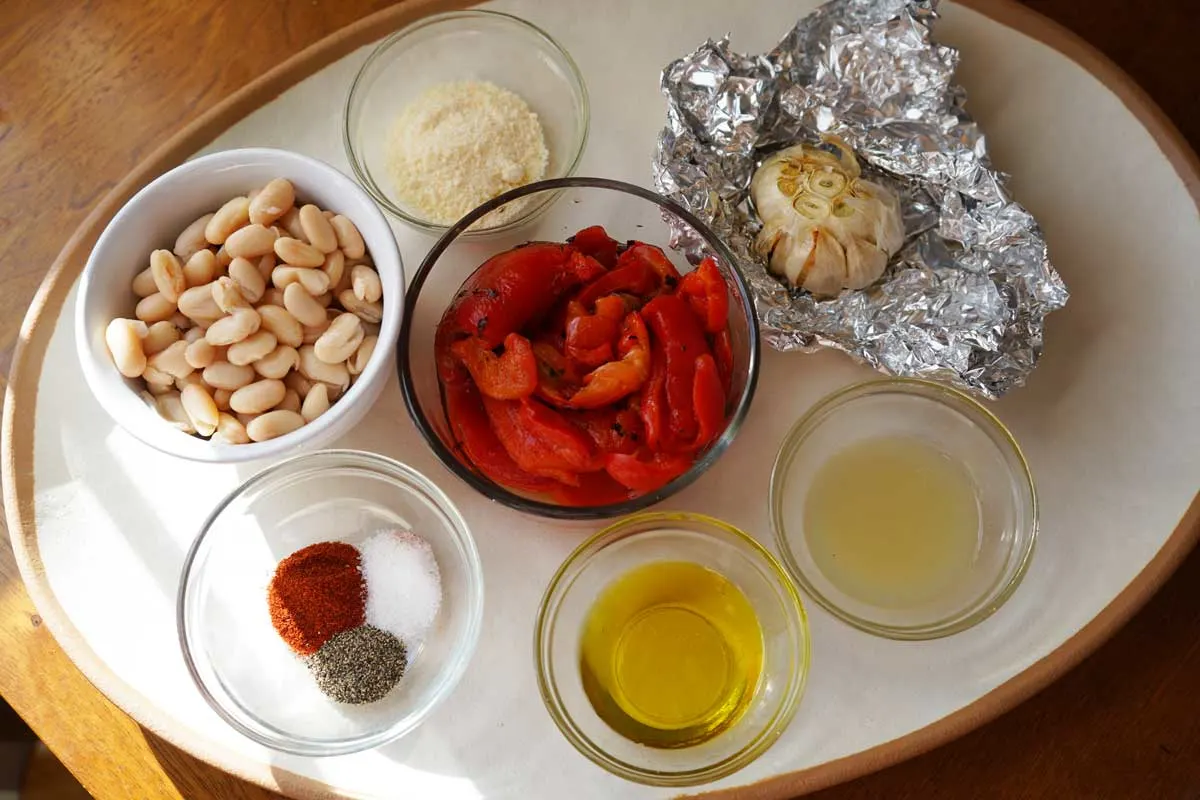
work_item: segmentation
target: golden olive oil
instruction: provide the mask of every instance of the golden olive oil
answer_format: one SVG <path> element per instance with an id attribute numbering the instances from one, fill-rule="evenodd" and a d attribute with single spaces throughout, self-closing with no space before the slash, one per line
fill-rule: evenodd
<path id="1" fill-rule="evenodd" d="M 665 561 L 646 564 L 626 573 L 604 589 L 586 617 L 581 642 L 581 670 L 584 689 L 595 711 L 612 729 L 629 740 L 657 748 L 682 748 L 705 742 L 736 723 L 754 695 L 762 667 L 764 641 L 757 616 L 744 594 L 723 575 L 694 563 Z"/>
<path id="2" fill-rule="evenodd" d="M 915 438 L 896 436 L 862 440 L 833 455 L 817 472 L 806 496 L 804 529 L 812 558 L 825 577 L 848 595 L 880 607 L 905 608 L 924 604 L 951 590 L 967 575 L 979 551 L 980 515 L 975 484 L 966 468 L 928 443 Z"/>

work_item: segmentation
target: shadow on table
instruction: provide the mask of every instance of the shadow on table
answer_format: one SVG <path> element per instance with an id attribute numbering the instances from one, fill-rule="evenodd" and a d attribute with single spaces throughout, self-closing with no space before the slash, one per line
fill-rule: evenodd
<path id="1" fill-rule="evenodd" d="M 897 800 L 955 800 L 968 795 L 977 800 L 1006 800 L 1011 797 L 1200 798 L 1200 716 L 1197 712 L 1196 676 L 1200 674 L 1200 548 L 1196 548 L 1157 595 L 1120 632 L 1063 679 L 985 727 L 939 749 L 877 773 L 809 796 L 813 800 L 869 800 L 885 797 Z"/>
<path id="2" fill-rule="evenodd" d="M 144 738 L 167 777 L 184 798 L 219 798 L 223 800 L 282 800 L 286 796 L 262 788 L 233 776 L 192 756 L 149 731 L 143 728 Z M 281 781 L 281 788 L 287 789 L 287 784 Z"/>

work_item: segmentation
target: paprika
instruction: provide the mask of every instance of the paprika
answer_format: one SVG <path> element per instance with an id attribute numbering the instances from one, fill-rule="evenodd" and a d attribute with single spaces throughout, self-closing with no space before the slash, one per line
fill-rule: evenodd
<path id="1" fill-rule="evenodd" d="M 361 569 L 361 554 L 357 548 L 342 542 L 320 542 L 298 550 L 279 563 L 268 588 L 268 604 L 272 624 L 283 640 L 297 653 L 303 656 L 312 655 L 335 635 L 363 624 L 366 610 L 366 586 Z"/>

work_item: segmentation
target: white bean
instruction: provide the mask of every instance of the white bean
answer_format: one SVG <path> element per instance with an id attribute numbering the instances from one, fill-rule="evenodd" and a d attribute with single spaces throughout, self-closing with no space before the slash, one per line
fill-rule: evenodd
<path id="1" fill-rule="evenodd" d="M 214 440 L 230 444 L 245 444 L 251 441 L 243 424 L 236 417 L 223 412 L 218 414 L 218 421 L 216 429 L 213 435 Z"/>
<path id="2" fill-rule="evenodd" d="M 268 226 L 273 224 L 289 210 L 294 206 L 295 195 L 293 186 L 290 181 L 282 178 L 277 178 L 268 182 L 255 196 L 249 205 L 249 220 L 253 223 Z"/>
<path id="3" fill-rule="evenodd" d="M 135 314 L 136 318 L 148 324 L 168 320 L 174 315 L 177 309 L 176 302 L 167 299 L 160 291 L 140 299 L 135 308 Z"/>
<path id="4" fill-rule="evenodd" d="M 291 390 L 295 390 L 300 398 L 305 398 L 314 386 L 314 382 L 310 381 L 298 372 L 290 372 L 284 379 L 285 385 Z M 299 363 L 299 358 L 297 354 L 297 368 Z"/>
<path id="5" fill-rule="evenodd" d="M 245 226 L 249 223 L 249 210 L 250 202 L 247 197 L 241 196 L 233 198 L 224 204 L 208 221 L 205 227 L 204 234 L 208 242 L 215 245 L 223 245 L 232 234 Z"/>
<path id="6" fill-rule="evenodd" d="M 216 360 L 217 348 L 202 337 L 189 343 L 185 352 L 185 359 L 194 369 L 203 369 L 211 365 Z"/>
<path id="7" fill-rule="evenodd" d="M 157 393 L 155 388 L 170 387 L 174 385 L 174 376 L 160 370 L 148 362 L 141 376 L 143 380 L 145 380 L 150 390 Z"/>
<path id="8" fill-rule="evenodd" d="M 276 266 L 272 272 L 272 282 L 276 289 L 284 290 L 293 283 L 300 283 L 310 295 L 316 296 L 328 291 L 330 284 L 329 276 L 321 270 L 317 269 L 289 266 Z"/>
<path id="9" fill-rule="evenodd" d="M 271 251 L 277 238 L 273 230 L 260 224 L 251 224 L 234 232 L 226 241 L 224 246 L 230 259 L 238 257 L 251 258 L 257 258 Z"/>
<path id="10" fill-rule="evenodd" d="M 284 237 L 274 240 L 274 251 L 279 259 L 293 266 L 308 268 L 320 267 L 324 262 L 325 254 L 314 246 L 297 239 L 289 237 Z"/>
<path id="11" fill-rule="evenodd" d="M 180 331 L 172 321 L 160 321 L 151 325 L 142 340 L 142 350 L 148 356 L 156 354 L 181 338 Z"/>
<path id="12" fill-rule="evenodd" d="M 298 283 L 293 283 L 288 285 L 284 291 L 284 300 L 285 308 L 301 323 L 306 326 L 312 327 L 322 324 L 326 319 L 325 309 Z"/>
<path id="13" fill-rule="evenodd" d="M 307 422 L 311 422 L 330 408 L 330 404 L 327 384 L 319 383 L 314 385 L 304 399 L 300 412 Z"/>
<path id="14" fill-rule="evenodd" d="M 359 316 L 365 323 L 379 323 L 382 319 L 382 305 L 378 302 L 367 302 L 359 299 L 352 289 L 342 290 L 337 299 L 344 309 Z"/>
<path id="15" fill-rule="evenodd" d="M 179 310 L 184 314 L 198 323 L 205 324 L 210 324 L 222 316 L 222 311 L 215 301 L 213 290 L 215 282 L 202 284 L 189 288 L 180 295 L 179 302 Z"/>
<path id="16" fill-rule="evenodd" d="M 216 321 L 206 330 L 206 338 L 211 344 L 219 346 L 231 345 L 242 340 L 255 333 L 259 329 L 261 322 L 260 314 L 253 308 L 236 308 L 231 314 Z"/>
<path id="17" fill-rule="evenodd" d="M 268 331 L 261 330 L 243 340 L 229 346 L 226 357 L 229 362 L 236 365 L 244 365 L 251 364 L 275 350 L 277 342 L 276 337 Z"/>
<path id="18" fill-rule="evenodd" d="M 151 252 L 150 265 L 158 291 L 167 299 L 177 304 L 180 295 L 187 287 L 182 265 L 177 257 L 171 251 L 163 249 L 159 249 Z"/>
<path id="19" fill-rule="evenodd" d="M 148 366 L 176 378 L 184 378 L 193 372 L 194 368 L 186 359 L 186 352 L 189 345 L 180 339 L 149 358 Z"/>
<path id="20" fill-rule="evenodd" d="M 233 393 L 227 389 L 217 388 L 212 391 L 214 402 L 220 411 L 225 412 L 230 411 L 229 401 Z"/>
<path id="21" fill-rule="evenodd" d="M 157 397 L 156 404 L 158 411 L 161 416 L 180 430 L 190 434 L 196 432 L 182 403 L 180 392 L 172 391 Z"/>
<path id="22" fill-rule="evenodd" d="M 203 328 L 197 327 L 190 327 L 185 332 L 183 338 L 190 344 L 198 340 L 203 340 L 205 332 Z M 190 324 L 190 319 L 188 321 Z"/>
<path id="23" fill-rule="evenodd" d="M 174 254 L 186 263 L 195 253 L 207 248 L 209 244 L 204 233 L 208 223 L 216 214 L 209 213 L 199 218 L 188 225 L 177 237 L 173 250 Z"/>
<path id="24" fill-rule="evenodd" d="M 230 399 L 230 405 L 233 411 L 240 413 L 257 414 L 262 413 L 276 406 L 282 401 L 287 390 L 283 382 L 275 379 L 264 379 L 249 384 L 234 391 Z"/>
<path id="25" fill-rule="evenodd" d="M 143 298 L 156 293 L 158 290 L 154 278 L 152 269 L 147 267 L 137 274 L 132 281 L 132 288 L 135 295 L 140 298 Z"/>
<path id="26" fill-rule="evenodd" d="M 339 246 L 347 258 L 355 259 L 365 256 L 365 245 L 360 232 L 351 220 L 343 215 L 335 215 L 330 221 L 336 234 Z"/>
<path id="27" fill-rule="evenodd" d="M 220 270 L 216 255 L 211 250 L 203 249 L 195 252 L 183 266 L 184 277 L 188 287 L 193 287 L 209 283 L 214 280 Z"/>
<path id="28" fill-rule="evenodd" d="M 219 411 L 212 397 L 205 386 L 200 383 L 193 383 L 186 386 L 181 393 L 181 403 L 195 431 L 202 436 L 210 436 L 216 431 L 219 421 Z"/>
<path id="29" fill-rule="evenodd" d="M 302 344 L 304 335 L 302 324 L 285 308 L 272 304 L 258 306 L 262 327 L 272 333 L 280 343 L 293 347 L 298 347 Z"/>
<path id="30" fill-rule="evenodd" d="M 349 385 L 349 373 L 344 363 L 330 364 L 323 361 L 316 356 L 313 346 L 306 345 L 299 349 L 300 362 L 299 371 L 305 377 L 313 381 L 318 381 L 342 388 Z"/>
<path id="31" fill-rule="evenodd" d="M 276 265 L 276 257 L 273 250 L 259 257 L 256 266 L 265 284 L 269 283 L 273 270 Z"/>
<path id="32" fill-rule="evenodd" d="M 361 301 L 368 303 L 373 303 L 381 300 L 383 292 L 381 280 L 376 272 L 370 267 L 360 264 L 351 268 L 351 285 L 355 296 Z"/>
<path id="33" fill-rule="evenodd" d="M 235 258 L 230 264 L 228 270 L 230 279 L 235 282 L 242 296 L 251 303 L 259 302 L 266 288 L 266 283 L 257 265 L 244 258 Z"/>
<path id="34" fill-rule="evenodd" d="M 299 413 L 281 409 L 266 413 L 254 418 L 247 426 L 246 430 L 250 439 L 256 442 L 266 441 L 297 430 L 305 424 L 305 420 Z"/>
<path id="35" fill-rule="evenodd" d="M 332 321 L 327 329 L 314 343 L 314 353 L 321 360 L 330 364 L 336 364 L 344 362 L 355 353 L 365 336 L 361 321 L 356 315 L 347 312 L 341 314 Z"/>
<path id="36" fill-rule="evenodd" d="M 299 214 L 299 221 L 307 242 L 324 254 L 329 254 L 338 249 L 338 241 L 337 236 L 332 226 L 317 206 L 309 204 L 301 207 Z"/>
<path id="37" fill-rule="evenodd" d="M 301 412 L 301 400 L 297 392 L 288 388 L 285 393 L 283 400 L 278 404 L 278 408 L 296 412 Z"/>
<path id="38" fill-rule="evenodd" d="M 348 370 L 352 376 L 360 375 L 366 368 L 372 355 L 378 340 L 378 335 L 366 335 L 360 345 L 354 354 L 347 362 Z"/>
<path id="39" fill-rule="evenodd" d="M 299 210 L 294 207 L 288 211 L 278 220 L 278 224 L 285 230 L 290 237 L 301 240 L 305 240 L 305 235 L 300 221 Z"/>
<path id="40" fill-rule="evenodd" d="M 145 324 L 139 321 L 119 318 L 111 321 L 106 328 L 105 335 L 106 344 L 120 373 L 125 377 L 134 378 L 141 376 L 147 365 L 147 359 L 143 347 L 142 333 L 147 330 Z"/>
<path id="41" fill-rule="evenodd" d="M 345 257 L 340 250 L 335 250 L 326 256 L 325 260 L 321 268 L 328 278 L 330 287 L 336 287 L 342 280 L 345 270 Z"/>
<path id="42" fill-rule="evenodd" d="M 223 360 L 215 361 L 203 370 L 202 377 L 207 384 L 215 389 L 222 389 L 232 392 L 252 382 L 256 376 L 252 367 L 245 365 L 235 365 Z"/>
<path id="43" fill-rule="evenodd" d="M 253 362 L 253 368 L 260 375 L 266 378 L 281 379 L 285 378 L 290 371 L 299 365 L 299 356 L 295 348 L 281 343 L 271 352 Z M 262 335 L 263 331 L 256 335 Z"/>

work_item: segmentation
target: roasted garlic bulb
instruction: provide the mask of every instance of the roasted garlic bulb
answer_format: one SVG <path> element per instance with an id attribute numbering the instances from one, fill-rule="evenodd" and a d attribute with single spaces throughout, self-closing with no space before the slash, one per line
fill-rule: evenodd
<path id="1" fill-rule="evenodd" d="M 754 244 L 759 253 L 767 258 L 770 271 L 819 297 L 834 296 L 844 289 L 862 289 L 878 279 L 903 242 L 904 231 L 899 200 L 887 188 L 860 177 L 860 167 L 849 145 L 832 135 L 823 140 L 837 150 L 837 155 L 807 144 L 794 145 L 770 156 L 756 171 L 751 182 L 751 197 L 763 227 Z"/>

